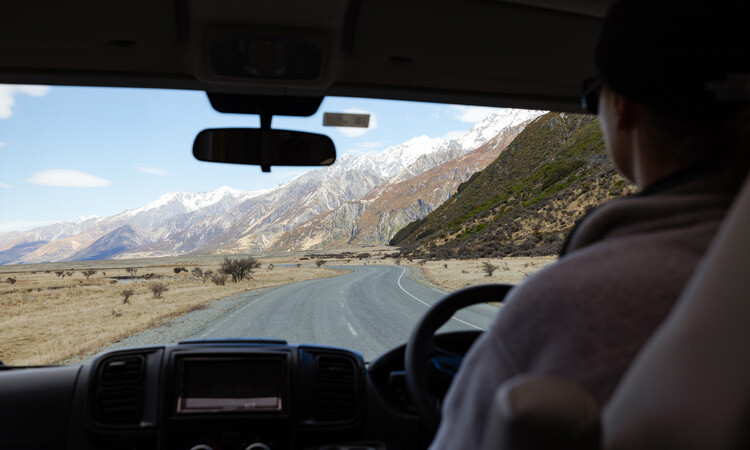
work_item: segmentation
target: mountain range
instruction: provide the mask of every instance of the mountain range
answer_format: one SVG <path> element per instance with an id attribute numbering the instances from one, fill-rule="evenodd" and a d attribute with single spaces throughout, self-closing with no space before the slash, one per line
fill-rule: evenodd
<path id="1" fill-rule="evenodd" d="M 364 245 L 386 244 L 403 225 L 427 215 L 452 195 L 460 184 L 493 161 L 528 123 L 544 112 L 504 109 L 487 117 L 457 139 L 434 138 L 419 136 L 374 154 L 344 155 L 330 167 L 311 170 L 268 191 L 246 191 L 225 187 L 207 192 L 174 192 L 163 195 L 144 206 L 107 217 L 90 217 L 75 221 L 60 222 L 26 231 L 0 233 L 0 264 L 8 264 L 201 254 L 258 252 L 270 249 L 277 251 Z"/>
<path id="2" fill-rule="evenodd" d="M 584 214 L 610 199 L 635 192 L 635 187 L 619 174 L 608 156 L 600 126 L 596 117 L 588 115 L 548 113 L 527 126 L 496 160 L 458 187 L 455 194 L 431 213 L 408 224 L 395 234 L 389 244 L 401 247 L 401 253 L 410 258 L 426 258 L 431 259 L 553 255 L 559 252 L 566 237 Z"/>

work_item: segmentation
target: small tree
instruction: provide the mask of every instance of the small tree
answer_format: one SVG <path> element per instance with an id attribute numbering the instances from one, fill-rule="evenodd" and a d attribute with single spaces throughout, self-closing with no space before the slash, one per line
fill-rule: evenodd
<path id="1" fill-rule="evenodd" d="M 12 285 L 17 281 L 16 278 L 12 277 L 9 277 L 5 280 Z"/>
<path id="2" fill-rule="evenodd" d="M 151 285 L 150 288 L 154 298 L 161 298 L 163 293 L 167 291 L 168 291 L 168 289 L 166 285 L 158 282 Z"/>
<path id="3" fill-rule="evenodd" d="M 138 269 L 136 268 L 127 268 L 124 270 L 132 276 L 135 276 L 137 272 Z"/>
<path id="4" fill-rule="evenodd" d="M 136 292 L 132 289 L 127 289 L 122 291 L 121 295 L 123 296 L 123 304 L 128 304 L 130 299 L 135 293 Z"/>
<path id="5" fill-rule="evenodd" d="M 228 278 L 228 275 L 224 273 L 219 273 L 212 275 L 210 279 L 216 285 L 225 285 Z"/>
<path id="6" fill-rule="evenodd" d="M 488 262 L 483 262 L 483 265 L 482 270 L 486 273 L 485 277 L 490 277 L 493 275 L 494 271 L 498 269 L 498 266 L 495 265 Z"/>
<path id="7" fill-rule="evenodd" d="M 201 267 L 194 267 L 191 272 L 196 278 L 203 279 L 204 284 L 205 283 L 205 279 L 203 277 L 203 271 Z"/>
<path id="8" fill-rule="evenodd" d="M 327 262 L 324 260 L 321 259 L 317 260 L 315 264 L 316 264 L 317 267 L 321 267 Z"/>
<path id="9" fill-rule="evenodd" d="M 251 278 L 251 274 L 262 265 L 253 257 L 245 257 L 247 258 L 233 259 L 225 258 L 219 268 L 219 273 L 221 273 L 232 277 L 233 282 L 237 282 L 241 281 L 245 278 Z"/>
<path id="10" fill-rule="evenodd" d="M 93 269 L 90 269 L 82 271 L 82 273 L 85 277 L 88 280 L 90 276 L 94 275 L 98 272 L 97 271 Z"/>

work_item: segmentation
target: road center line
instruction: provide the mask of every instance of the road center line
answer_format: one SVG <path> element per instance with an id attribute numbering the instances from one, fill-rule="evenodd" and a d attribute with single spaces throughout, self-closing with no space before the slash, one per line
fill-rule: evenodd
<path id="1" fill-rule="evenodd" d="M 398 279 L 397 283 L 400 289 L 405 293 L 416 300 L 428 307 L 431 307 L 431 305 L 427 303 L 413 295 L 403 288 L 401 284 L 401 279 L 406 272 L 406 268 L 404 267 L 401 274 Z M 480 330 L 484 331 L 484 329 L 479 327 L 475 325 L 460 319 L 452 315 L 451 318 L 474 328 Z"/>
<path id="2" fill-rule="evenodd" d="M 347 326 L 354 336 L 356 336 L 358 335 L 351 324 L 347 322 Z"/>

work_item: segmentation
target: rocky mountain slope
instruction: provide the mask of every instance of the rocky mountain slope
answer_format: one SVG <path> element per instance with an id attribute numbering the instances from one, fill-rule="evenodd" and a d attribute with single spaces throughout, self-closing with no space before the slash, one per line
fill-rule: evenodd
<path id="1" fill-rule="evenodd" d="M 589 116 L 549 113 L 530 124 L 493 163 L 458 187 L 457 193 L 429 215 L 406 226 L 389 242 L 401 247 L 402 253 L 411 257 L 438 258 L 465 258 L 556 254 L 565 237 L 584 213 L 609 199 L 633 192 L 635 188 L 618 174 L 607 155 L 597 118 Z"/>
<path id="2" fill-rule="evenodd" d="M 484 168 L 498 156 L 523 128 L 525 123 L 505 129 L 491 140 L 477 149 L 459 157 L 461 150 L 446 148 L 439 152 L 423 156 L 420 160 L 420 169 L 430 167 L 418 175 L 400 180 L 402 175 L 394 177 L 387 183 L 375 189 L 360 200 L 351 201 L 317 216 L 284 234 L 270 247 L 274 250 L 302 250 L 328 248 L 341 248 L 351 246 L 382 245 L 388 242 L 399 229 L 411 222 L 427 215 L 451 196 L 459 184 L 467 179 L 474 173 Z"/>

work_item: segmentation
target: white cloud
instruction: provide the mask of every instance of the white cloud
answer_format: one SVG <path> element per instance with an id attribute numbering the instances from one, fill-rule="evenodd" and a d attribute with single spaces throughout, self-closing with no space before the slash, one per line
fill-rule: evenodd
<path id="1" fill-rule="evenodd" d="M 480 107 L 476 106 L 467 106 L 455 105 L 451 107 L 455 118 L 463 122 L 474 124 L 479 122 L 489 115 L 499 111 L 503 108 Z"/>
<path id="2" fill-rule="evenodd" d="M 455 131 L 450 131 L 446 133 L 443 137 L 446 141 L 455 140 L 453 139 L 458 139 L 466 135 L 467 131 L 465 130 L 453 130 Z"/>
<path id="3" fill-rule="evenodd" d="M 162 169 L 146 166 L 139 166 L 135 168 L 137 170 L 144 173 L 154 175 L 158 175 L 162 176 L 171 174 L 167 171 Z"/>
<path id="4" fill-rule="evenodd" d="M 13 115 L 12 107 L 16 105 L 14 96 L 17 94 L 24 94 L 36 97 L 45 96 L 51 88 L 48 86 L 26 85 L 0 85 L 0 119 L 8 119 Z"/>
<path id="5" fill-rule="evenodd" d="M 5 147 L 6 145 L 6 143 L 4 142 L 0 142 L 0 148 Z"/>
<path id="6" fill-rule="evenodd" d="M 375 114 L 371 112 L 364 110 L 355 108 L 345 109 L 344 113 L 365 114 L 370 114 L 370 119 L 368 128 L 340 127 L 336 127 L 341 133 L 348 137 L 357 137 L 361 136 L 374 129 L 377 128 L 377 120 Z"/>
<path id="7" fill-rule="evenodd" d="M 77 170 L 65 169 L 47 169 L 35 173 L 26 181 L 32 183 L 46 186 L 67 187 L 102 187 L 112 185 L 111 181 L 100 177 Z"/>
<path id="8" fill-rule="evenodd" d="M 55 222 L 47 219 L 46 221 L 26 221 L 4 222 L 0 222 L 0 232 L 22 231 L 34 228 L 40 226 L 49 225 Z"/>
<path id="9" fill-rule="evenodd" d="M 5 183 L 1 182 L 0 183 L 0 188 L 11 188 L 11 186 Z"/>

